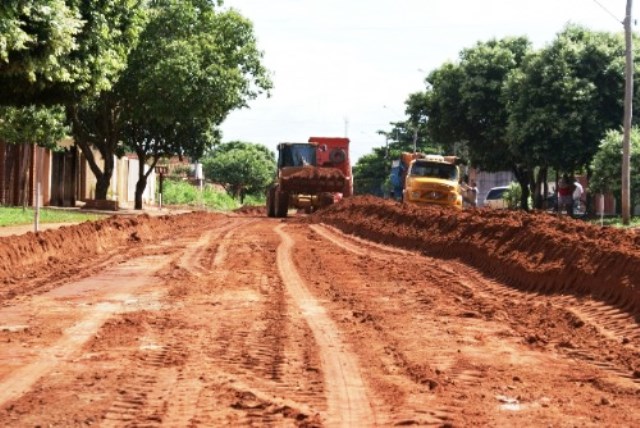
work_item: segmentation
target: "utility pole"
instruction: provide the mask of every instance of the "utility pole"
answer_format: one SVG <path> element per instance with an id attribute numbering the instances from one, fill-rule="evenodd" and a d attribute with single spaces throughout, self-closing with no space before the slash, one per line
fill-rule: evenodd
<path id="1" fill-rule="evenodd" d="M 418 133 L 417 126 L 415 126 L 413 132 L 413 151 L 415 155 L 417 152 L 417 143 Z"/>
<path id="2" fill-rule="evenodd" d="M 623 138 L 622 180 L 622 220 L 624 225 L 630 225 L 630 138 L 632 118 L 633 71 L 632 33 L 631 29 L 632 23 L 632 0 L 627 0 L 625 17 L 624 21 L 626 54 L 625 79 L 624 113 L 623 122 L 624 131 Z"/>

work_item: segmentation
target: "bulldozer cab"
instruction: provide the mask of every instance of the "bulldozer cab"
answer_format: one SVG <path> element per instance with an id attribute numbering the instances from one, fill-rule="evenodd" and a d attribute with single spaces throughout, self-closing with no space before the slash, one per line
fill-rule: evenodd
<path id="1" fill-rule="evenodd" d="M 304 143 L 281 143 L 278 146 L 279 157 L 278 155 L 278 168 L 289 167 L 293 167 L 316 166 L 316 145 Z"/>

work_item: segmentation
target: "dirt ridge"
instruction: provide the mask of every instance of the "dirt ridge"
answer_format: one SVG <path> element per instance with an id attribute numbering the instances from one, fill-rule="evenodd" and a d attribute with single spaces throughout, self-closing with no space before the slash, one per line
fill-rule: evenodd
<path id="1" fill-rule="evenodd" d="M 133 245 L 166 236 L 183 228 L 201 224 L 216 215 L 202 212 L 194 212 L 189 214 L 152 217 L 146 214 L 132 217 L 114 216 L 98 221 L 91 221 L 35 233 L 31 232 L 18 236 L 0 237 L 0 282 L 6 282 L 16 278 L 21 278 L 26 270 L 35 269 L 33 273 L 48 265 L 63 265 L 126 245 Z"/>
<path id="2" fill-rule="evenodd" d="M 418 251 L 432 257 L 460 260 L 516 288 L 548 294 L 570 294 L 578 296 L 588 295 L 619 307 L 640 319 L 640 234 L 633 231 L 603 228 L 565 217 L 560 218 L 544 213 L 532 213 L 476 209 L 459 212 L 445 208 L 408 206 L 397 202 L 370 196 L 358 196 L 327 208 L 313 215 L 310 221 L 329 224 L 347 233 L 388 245 Z"/>

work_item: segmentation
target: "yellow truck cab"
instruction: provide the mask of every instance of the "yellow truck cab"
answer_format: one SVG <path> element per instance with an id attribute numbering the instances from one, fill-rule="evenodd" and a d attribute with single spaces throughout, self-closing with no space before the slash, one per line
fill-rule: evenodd
<path id="1" fill-rule="evenodd" d="M 405 202 L 423 205 L 433 205 L 450 206 L 462 210 L 462 195 L 460 185 L 460 171 L 457 165 L 457 157 L 453 156 L 431 155 L 416 156 L 416 154 L 407 153 L 402 156 L 408 155 L 414 158 L 408 162 L 408 166 L 403 193 L 403 198 Z"/>

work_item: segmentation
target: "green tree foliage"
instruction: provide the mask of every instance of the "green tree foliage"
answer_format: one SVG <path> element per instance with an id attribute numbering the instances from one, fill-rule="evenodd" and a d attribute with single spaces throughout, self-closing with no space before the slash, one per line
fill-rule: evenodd
<path id="1" fill-rule="evenodd" d="M 28 107 L 0 107 L 0 140 L 10 143 L 18 144 L 23 143 L 30 144 L 53 149 L 59 141 L 67 135 L 69 130 L 66 124 L 66 118 L 63 106 L 42 107 L 30 106 Z"/>
<path id="2" fill-rule="evenodd" d="M 245 195 L 250 194 L 262 194 L 274 179 L 276 170 L 276 162 L 275 155 L 264 145 L 236 141 L 217 146 L 203 161 L 203 168 L 206 178 L 215 182 L 222 184 L 231 195 L 243 202 Z"/>
<path id="3" fill-rule="evenodd" d="M 427 125 L 428 132 L 433 139 L 452 149 L 454 154 L 466 159 L 474 166 L 487 171 L 513 170 L 523 188 L 523 207 L 527 207 L 529 172 L 512 154 L 507 133 L 509 114 L 507 98 L 505 96 L 505 85 L 511 73 L 518 70 L 531 48 L 527 38 L 517 37 L 478 43 L 472 47 L 461 51 L 458 63 L 447 63 L 430 73 L 426 80 L 428 86 L 422 98 L 423 115 L 428 118 Z"/>
<path id="4" fill-rule="evenodd" d="M 139 28 L 135 23 L 140 19 L 138 12 L 144 2 L 140 0 L 105 0 L 97 1 L 75 0 L 4 0 L 0 8 L 0 103 L 6 105 L 53 104 L 73 102 L 84 96 L 92 96 L 110 88 L 126 64 L 126 56 Z"/>
<path id="5" fill-rule="evenodd" d="M 591 31 L 581 27 L 569 26 L 555 38 L 552 43 L 540 51 L 529 56 L 519 72 L 513 74 L 508 85 L 510 105 L 509 132 L 513 152 L 524 164 L 549 168 L 570 173 L 588 164 L 597 150 L 599 142 L 607 129 L 615 128 L 621 123 L 622 110 L 624 43 L 621 36 L 608 33 Z"/>
<path id="6" fill-rule="evenodd" d="M 372 153 L 362 156 L 353 168 L 354 194 L 371 194 L 383 196 L 385 182 L 389 179 L 391 157 L 386 152 L 386 148 L 375 148 Z"/>
<path id="7" fill-rule="evenodd" d="M 20 202 L 25 208 L 28 198 L 28 187 L 27 182 L 31 161 L 31 152 L 36 145 L 52 149 L 57 145 L 55 144 L 67 135 L 66 117 L 62 106 L 42 107 L 30 106 L 28 107 L 0 107 L 0 140 L 12 144 L 23 144 L 22 159 L 18 172 L 20 192 Z M 14 167 L 10 164 L 9 168 Z"/>
<path id="8" fill-rule="evenodd" d="M 116 88 L 123 100 L 123 131 L 127 146 L 135 151 L 142 166 L 149 160 L 152 167 L 161 156 L 191 154 L 197 157 L 216 141 L 217 127 L 232 109 L 245 107 L 247 101 L 272 88 L 267 70 L 261 64 L 262 53 L 258 50 L 251 22 L 233 10 L 218 10 L 214 4 L 205 0 L 158 0 L 153 3 L 150 20 L 141 36 L 139 44 L 129 57 L 128 67 Z M 141 208 L 143 191 L 149 174 L 141 168 L 136 189 L 136 208 Z"/>
<path id="9" fill-rule="evenodd" d="M 73 73 L 67 60 L 71 52 L 77 48 L 76 37 L 80 32 L 83 24 L 78 10 L 63 0 L 45 0 L 35 1 L 5 0 L 0 7 L 0 75 L 4 79 L 9 78 L 32 84 L 40 80 L 47 82 L 67 82 L 73 80 Z"/>
<path id="10" fill-rule="evenodd" d="M 590 178 L 589 185 L 591 191 L 604 193 L 612 192 L 619 201 L 621 197 L 622 154 L 622 141 L 623 137 L 621 131 L 609 130 L 601 141 L 597 152 L 590 164 L 592 175 Z M 631 204 L 632 207 L 640 201 L 640 130 L 636 127 L 632 128 L 630 144 L 631 146 Z"/>

